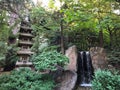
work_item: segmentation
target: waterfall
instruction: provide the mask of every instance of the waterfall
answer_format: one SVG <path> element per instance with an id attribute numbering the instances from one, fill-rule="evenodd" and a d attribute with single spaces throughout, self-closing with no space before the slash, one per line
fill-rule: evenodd
<path id="1" fill-rule="evenodd" d="M 93 70 L 91 57 L 89 52 L 87 51 L 81 51 L 83 52 L 79 52 L 78 55 L 78 80 L 80 84 L 80 86 L 91 86 L 91 82 L 93 74 Z"/>

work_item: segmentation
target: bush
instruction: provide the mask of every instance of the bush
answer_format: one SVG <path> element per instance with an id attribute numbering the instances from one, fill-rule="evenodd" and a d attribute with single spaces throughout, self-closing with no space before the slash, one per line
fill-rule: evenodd
<path id="1" fill-rule="evenodd" d="M 93 90 L 120 90 L 120 74 L 119 76 L 117 72 L 111 72 L 107 70 L 102 71 L 100 70 L 99 70 L 95 72 L 95 76 L 92 82 L 92 84 Z"/>
<path id="2" fill-rule="evenodd" d="M 108 61 L 109 63 L 114 65 L 115 64 L 120 64 L 120 49 L 115 49 L 108 52 L 108 59 L 109 57 Z"/>
<path id="3" fill-rule="evenodd" d="M 56 65 L 57 66 L 62 66 L 62 67 L 67 64 L 68 60 L 69 59 L 65 56 L 61 54 L 56 51 L 43 51 L 43 52 L 37 55 L 34 55 L 32 59 L 33 63 L 35 66 L 36 70 L 42 71 L 45 70 L 52 70 L 53 71 L 57 69 Z"/>
<path id="4" fill-rule="evenodd" d="M 0 67 L 4 67 L 5 63 L 4 64 L 5 58 L 4 56 L 0 56 Z"/>
<path id="5" fill-rule="evenodd" d="M 12 47 L 12 45 L 8 47 L 7 50 L 7 51 L 4 63 L 5 63 L 4 68 L 5 71 L 9 71 L 14 69 L 15 67 L 16 60 L 17 62 L 19 59 L 17 54 L 18 48 L 17 47 L 13 45 Z"/>
<path id="6" fill-rule="evenodd" d="M 18 71 L 12 71 L 10 75 L 4 75 L 0 76 L 0 90 L 52 90 L 54 86 L 54 82 L 50 76 L 51 75 L 42 75 L 36 72 L 32 71 L 29 69 L 21 68 L 23 69 L 19 69 Z"/>

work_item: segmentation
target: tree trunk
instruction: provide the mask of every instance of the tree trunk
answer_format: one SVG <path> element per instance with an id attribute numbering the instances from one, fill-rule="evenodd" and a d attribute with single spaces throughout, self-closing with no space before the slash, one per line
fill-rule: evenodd
<path id="1" fill-rule="evenodd" d="M 112 31 L 108 25 L 108 29 L 110 41 L 110 48 L 112 48 L 113 44 L 112 45 L 113 40 L 113 36 Z"/>
<path id="2" fill-rule="evenodd" d="M 113 33 L 115 40 L 115 44 L 116 46 L 119 45 L 118 37 L 117 32 L 117 30 L 114 30 L 114 35 Z"/>
<path id="3" fill-rule="evenodd" d="M 103 30 L 100 30 L 99 33 L 99 46 L 102 47 L 103 47 Z"/>
<path id="4" fill-rule="evenodd" d="M 109 32 L 110 42 L 110 47 L 112 47 L 112 45 L 113 37 L 111 32 Z"/>
<path id="5" fill-rule="evenodd" d="M 63 21 L 62 20 L 60 21 L 60 35 L 61 35 L 61 52 L 62 52 L 62 54 L 64 54 L 64 35 L 63 35 Z M 62 15 L 61 16 L 62 17 Z M 62 19 L 62 18 L 61 19 Z"/>

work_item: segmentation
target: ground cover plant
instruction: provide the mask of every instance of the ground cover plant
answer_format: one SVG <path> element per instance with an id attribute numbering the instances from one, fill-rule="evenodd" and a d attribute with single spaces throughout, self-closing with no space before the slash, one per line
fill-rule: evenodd
<path id="1" fill-rule="evenodd" d="M 47 75 L 42 75 L 34 71 L 32 71 L 28 68 L 21 68 L 21 69 L 13 71 L 9 74 L 5 75 L 0 75 L 0 90 L 51 90 L 53 89 L 55 85 L 53 80 L 52 80 L 51 76 L 46 74 Z"/>
<path id="2" fill-rule="evenodd" d="M 113 72 L 106 70 L 99 70 L 95 72 L 95 75 L 93 80 L 92 83 L 93 90 L 119 90 L 120 88 L 120 74 L 119 76 L 118 72 L 115 71 Z"/>

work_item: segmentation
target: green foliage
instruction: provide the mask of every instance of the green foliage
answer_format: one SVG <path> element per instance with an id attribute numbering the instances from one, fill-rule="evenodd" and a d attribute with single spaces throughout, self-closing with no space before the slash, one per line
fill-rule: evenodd
<path id="1" fill-rule="evenodd" d="M 3 67 L 5 71 L 6 70 L 10 70 L 14 68 L 15 64 L 18 59 L 17 53 L 18 49 L 15 45 L 13 45 L 7 46 L 5 43 L 5 48 L 6 46 L 5 50 L 7 50 L 3 52 L 5 53 L 1 52 L 0 57 L 0 67 Z M 4 47 L 4 46 L 3 45 L 3 47 Z"/>
<path id="2" fill-rule="evenodd" d="M 6 50 L 7 46 L 7 44 L 6 46 L 9 35 L 9 31 L 10 31 L 8 27 L 7 22 L 8 19 L 6 18 L 8 18 L 6 14 L 6 11 L 2 10 L 0 10 L 0 56 L 3 56 L 4 57 L 5 52 L 6 54 L 7 48 Z"/>
<path id="3" fill-rule="evenodd" d="M 7 49 L 7 43 L 3 41 L 0 41 L 0 56 L 4 56 L 5 53 L 6 55 Z"/>
<path id="4" fill-rule="evenodd" d="M 12 46 L 8 46 L 7 49 L 7 53 L 6 54 L 4 64 L 5 62 L 4 69 L 6 70 L 10 70 L 14 68 L 16 61 L 18 61 L 18 59 L 19 59 L 17 54 L 18 48 L 17 47 L 13 45 L 14 46 L 10 45 Z"/>
<path id="5" fill-rule="evenodd" d="M 119 90 L 120 88 L 120 75 L 117 75 L 119 74 L 115 71 L 116 72 L 111 72 L 107 70 L 105 71 L 99 70 L 95 72 L 94 80 L 92 82 L 92 86 L 93 90 Z"/>
<path id="6" fill-rule="evenodd" d="M 5 57 L 4 56 L 0 56 L 0 67 L 4 67 L 5 63 Z"/>
<path id="7" fill-rule="evenodd" d="M 11 29 L 10 30 L 10 26 L 8 26 L 8 21 L 9 19 L 7 13 L 8 15 L 8 12 L 4 10 L 0 10 L 1 14 L 0 15 L 0 67 L 4 67 L 8 66 L 14 62 L 15 62 L 16 59 L 17 61 L 16 55 L 17 55 L 16 51 L 16 47 L 14 47 L 10 45 L 8 45 L 8 42 L 10 41 L 8 41 L 10 37 L 14 38 L 13 37 L 15 38 Z"/>
<path id="8" fill-rule="evenodd" d="M 1 75 L 0 78 L 0 90 L 52 90 L 54 86 L 54 82 L 50 76 L 51 75 L 42 75 L 36 72 L 32 71 L 28 68 L 22 68 L 16 71 L 12 71 L 10 75 Z"/>
<path id="9" fill-rule="evenodd" d="M 69 40 L 71 40 L 73 44 L 78 45 L 76 46 L 81 47 L 81 44 L 84 44 L 86 51 L 89 45 L 88 44 L 94 43 L 93 38 L 92 42 L 88 42 L 88 40 L 84 40 L 85 38 L 89 38 L 89 36 L 94 38 L 94 36 L 96 40 L 97 38 L 97 42 L 95 41 L 96 44 L 95 44 L 91 46 L 93 47 L 95 45 L 95 46 L 99 46 L 100 40 L 101 39 L 99 34 L 98 34 L 101 29 L 103 32 L 104 43 L 103 43 L 105 48 L 106 46 L 107 48 L 116 46 L 120 45 L 119 41 L 120 35 L 119 37 L 120 31 L 119 24 L 120 20 L 117 14 L 114 14 L 114 9 L 118 10 L 118 8 L 116 2 L 113 1 L 115 0 L 68 0 L 61 0 L 66 3 L 64 5 L 66 6 L 60 11 L 64 13 L 64 17 L 63 18 L 64 20 L 67 24 L 67 29 L 71 30 L 72 34 L 69 35 Z M 79 32 L 79 37 L 75 36 L 73 36 L 76 32 L 75 31 Z M 94 35 L 93 37 L 91 34 L 91 32 Z M 111 4 L 113 4 L 113 7 L 111 7 Z M 72 36 L 74 37 L 72 39 L 71 35 Z M 83 48 L 79 48 L 84 50 Z M 69 32 L 70 31 L 66 32 L 69 33 Z M 80 40 L 79 38 L 80 36 Z M 87 47 L 86 45 L 87 43 Z M 85 32 L 87 33 L 84 33 Z M 81 35 L 82 34 L 84 35 Z"/>
<path id="10" fill-rule="evenodd" d="M 37 51 L 37 53 L 43 49 L 43 47 L 46 47 L 50 39 L 50 37 L 54 35 L 55 37 L 55 33 L 54 32 L 58 30 L 59 30 L 59 25 L 54 19 L 52 15 L 53 15 L 53 14 L 47 11 L 42 7 L 39 6 L 37 7 L 32 8 L 31 15 L 31 19 L 32 23 L 33 33 L 35 34 L 35 38 L 34 39 L 35 43 L 34 43 L 32 48 L 36 53 Z"/>
<path id="11" fill-rule="evenodd" d="M 49 12 L 44 9 L 45 8 L 39 7 L 35 7 L 34 9 L 33 7 L 31 13 L 32 27 L 34 31 L 37 31 L 37 35 L 39 33 L 40 35 L 42 31 L 42 35 L 43 33 L 47 33 L 48 35 L 51 33 L 49 33 L 52 29 L 53 31 L 58 29 L 58 26 L 57 21 L 56 23 L 54 19 L 53 21 L 52 15 L 53 14 Z"/>
<path id="12" fill-rule="evenodd" d="M 50 46 L 43 49 L 44 52 L 54 51 L 57 50 L 58 46 L 54 45 L 56 46 Z"/>
<path id="13" fill-rule="evenodd" d="M 114 65 L 115 64 L 120 64 L 120 50 L 118 48 L 117 50 L 115 49 L 108 52 L 108 62 Z"/>
<path id="14" fill-rule="evenodd" d="M 61 54 L 56 51 L 43 51 L 42 53 L 35 55 L 34 55 L 32 59 L 33 63 L 34 64 L 36 69 L 40 71 L 45 70 L 52 70 L 53 71 L 57 69 L 57 65 L 62 66 L 62 67 L 67 64 L 68 60 L 69 59 L 65 56 Z"/>
<path id="15" fill-rule="evenodd" d="M 89 50 L 90 47 L 97 46 L 99 40 L 98 37 L 98 32 L 97 34 L 94 30 L 90 30 L 89 28 L 83 28 L 85 29 L 81 29 L 73 31 L 72 30 L 68 32 L 69 39 L 68 44 L 67 46 L 71 46 L 71 44 L 74 45 L 76 45 L 78 50 L 81 50 L 79 51 L 84 50 Z"/>

